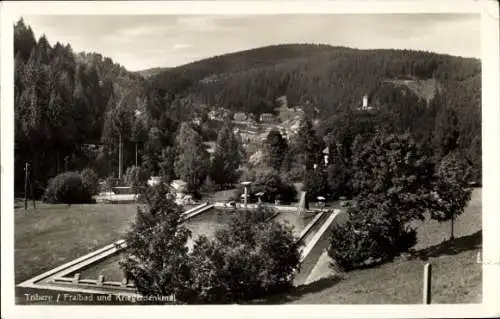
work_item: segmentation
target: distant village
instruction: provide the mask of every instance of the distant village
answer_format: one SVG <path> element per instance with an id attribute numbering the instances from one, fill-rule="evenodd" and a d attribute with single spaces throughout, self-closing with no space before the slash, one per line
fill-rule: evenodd
<path id="1" fill-rule="evenodd" d="M 274 110 L 277 115 L 270 113 L 263 113 L 257 118 L 253 113 L 237 112 L 231 116 L 232 123 L 235 124 L 234 131 L 246 149 L 253 143 L 262 143 L 266 138 L 269 132 L 274 129 L 278 130 L 285 139 L 289 140 L 293 138 L 298 131 L 301 119 L 306 115 L 302 106 L 289 106 L 288 101 L 286 96 L 281 96 L 276 99 L 278 107 Z M 214 121 L 221 121 L 230 116 L 231 112 L 225 108 L 212 106 L 208 113 L 208 119 Z M 371 111 L 377 108 L 369 104 L 369 97 L 365 94 L 362 99 L 361 105 L 355 109 L 359 111 Z M 215 150 L 215 141 L 204 142 L 209 154 L 213 154 Z M 258 162 L 262 154 L 260 150 L 256 150 L 250 158 L 250 162 Z M 325 159 L 325 165 L 327 165 L 327 161 L 329 149 L 325 148 L 322 153 Z M 196 117 L 191 121 L 196 125 L 201 125 L 201 117 Z M 313 123 L 317 123 L 316 119 Z"/>

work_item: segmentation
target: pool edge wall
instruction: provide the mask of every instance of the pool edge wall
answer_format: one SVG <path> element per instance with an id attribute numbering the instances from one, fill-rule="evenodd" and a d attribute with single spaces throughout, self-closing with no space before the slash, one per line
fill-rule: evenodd
<path id="1" fill-rule="evenodd" d="M 302 261 L 300 271 L 296 273 L 295 277 L 293 282 L 294 286 L 299 286 L 304 284 L 319 260 L 320 257 L 324 251 L 328 248 L 329 244 L 329 239 L 331 231 L 334 227 L 338 225 L 338 217 L 342 214 L 342 210 L 336 208 L 327 219 L 320 227 L 318 231 L 322 231 L 321 232 L 313 243 L 311 248 Z M 307 247 L 303 248 L 307 250 Z"/>

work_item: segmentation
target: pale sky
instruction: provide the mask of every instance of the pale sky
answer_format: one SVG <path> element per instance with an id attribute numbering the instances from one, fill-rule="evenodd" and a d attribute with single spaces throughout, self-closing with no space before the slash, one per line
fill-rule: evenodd
<path id="1" fill-rule="evenodd" d="M 390 48 L 423 50 L 460 56 L 480 58 L 480 14 L 326 14 L 302 15 L 261 15 L 247 16 L 227 15 L 211 16 L 205 15 L 101 16 L 24 16 L 24 21 L 32 27 L 37 38 L 45 33 L 51 45 L 57 41 L 70 44 L 75 51 L 97 52 L 109 57 L 132 71 L 155 67 L 173 67 L 216 55 L 268 45 L 287 43 L 319 43 L 364 49 L 377 48 Z"/>

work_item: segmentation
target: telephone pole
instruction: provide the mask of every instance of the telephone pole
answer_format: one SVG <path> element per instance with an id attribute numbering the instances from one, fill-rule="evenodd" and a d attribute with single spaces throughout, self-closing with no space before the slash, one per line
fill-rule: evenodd
<path id="1" fill-rule="evenodd" d="M 119 136 L 119 168 L 118 177 L 121 181 L 122 173 L 122 169 L 123 171 L 122 164 L 123 159 L 122 148 L 122 135 L 120 131 Z"/>
<path id="2" fill-rule="evenodd" d="M 32 198 L 33 205 L 33 209 L 37 210 L 36 209 L 36 205 L 35 196 L 33 188 L 33 184 L 32 180 L 28 177 L 28 181 L 30 186 L 30 194 Z"/>
<path id="3" fill-rule="evenodd" d="M 29 164 L 27 161 L 25 164 L 25 170 L 24 168 L 25 174 L 24 192 L 25 197 L 24 200 L 24 207 L 26 211 L 27 209 L 27 204 L 28 196 L 27 198 L 28 192 L 28 172 Z"/>
<path id="4" fill-rule="evenodd" d="M 35 197 L 34 196 L 33 185 L 30 179 L 29 174 L 30 174 L 29 169 L 29 164 L 27 161 L 25 164 L 25 177 L 24 192 L 25 196 L 24 201 L 24 206 L 25 210 L 27 210 L 28 198 L 28 185 L 29 183 L 30 194 L 32 198 L 33 204 L 33 208 L 36 209 Z"/>

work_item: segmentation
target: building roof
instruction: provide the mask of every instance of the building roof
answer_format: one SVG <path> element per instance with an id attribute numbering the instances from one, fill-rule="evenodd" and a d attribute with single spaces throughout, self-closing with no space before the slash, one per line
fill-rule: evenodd
<path id="1" fill-rule="evenodd" d="M 171 185 L 176 191 L 180 191 L 180 192 L 184 191 L 187 186 L 187 183 L 185 181 L 181 180 L 175 180 L 173 181 L 172 181 Z"/>
<path id="2" fill-rule="evenodd" d="M 216 146 L 216 142 L 211 141 L 207 142 L 203 142 L 204 146 L 205 144 L 206 150 L 209 154 L 213 154 L 215 151 Z"/>
<path id="3" fill-rule="evenodd" d="M 274 118 L 274 115 L 270 113 L 264 113 L 260 115 L 260 117 L 261 119 L 266 118 Z"/>

